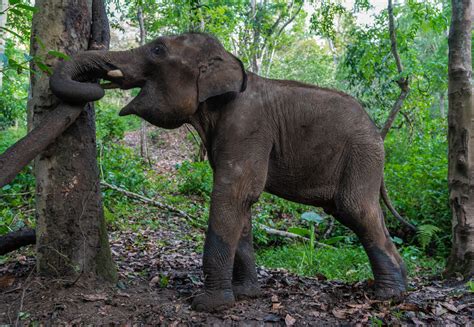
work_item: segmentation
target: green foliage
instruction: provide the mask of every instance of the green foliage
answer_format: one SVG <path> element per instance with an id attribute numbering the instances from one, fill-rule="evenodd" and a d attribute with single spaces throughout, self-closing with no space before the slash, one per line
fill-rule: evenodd
<path id="1" fill-rule="evenodd" d="M 275 53 L 274 60 L 269 77 L 273 78 L 282 79 L 296 80 L 321 86 L 332 87 L 336 86 L 335 75 L 336 69 L 333 58 L 328 52 L 328 50 L 323 48 L 317 44 L 315 40 L 307 39 L 283 46 L 280 50 Z"/>
<path id="2" fill-rule="evenodd" d="M 3 87 L 0 91 L 0 130 L 1 130 L 16 124 L 20 124 L 25 125 L 26 113 L 26 105 L 28 93 L 28 77 L 23 74 L 18 75 L 18 69 L 6 69 L 3 73 Z M 24 55 L 14 47 L 17 45 L 8 39 L 6 46 L 6 51 L 3 60 L 7 64 L 6 68 L 9 68 L 7 58 L 14 58 L 19 61 Z M 0 53 L 0 62 L 2 59 Z"/>
<path id="3" fill-rule="evenodd" d="M 410 84 L 410 92 L 402 109 L 410 123 L 414 123 L 425 117 L 424 112 L 432 107 L 437 106 L 439 94 L 444 94 L 447 89 L 447 39 L 445 33 L 448 26 L 449 8 L 440 1 L 423 2 L 413 1 L 408 1 L 402 5 L 395 6 L 394 11 L 396 22 L 396 31 L 398 50 L 403 67 L 403 77 L 408 77 Z M 355 26 L 349 30 L 348 35 L 349 42 L 339 69 L 338 79 L 346 81 L 345 89 L 362 101 L 377 124 L 381 126 L 385 120 L 392 105 L 398 96 L 399 89 L 395 82 L 400 77 L 396 67 L 395 61 L 391 53 L 391 45 L 389 35 L 387 10 L 375 16 L 375 22 L 370 26 Z"/>
<path id="4" fill-rule="evenodd" d="M 474 282 L 473 280 L 469 280 L 466 284 L 466 286 L 471 293 L 474 293 Z"/>
<path id="5" fill-rule="evenodd" d="M 260 250 L 257 254 L 257 260 L 258 264 L 273 268 L 284 268 L 295 273 L 306 276 L 315 276 L 322 275 L 331 280 L 340 280 L 350 282 L 361 281 L 369 278 L 373 278 L 367 256 L 364 250 L 361 246 L 339 246 L 338 248 L 326 247 L 316 248 L 312 251 L 308 249 L 307 245 L 299 244 L 292 245 Z M 410 276 L 418 276 L 423 274 L 434 275 L 442 271 L 444 263 L 442 260 L 425 257 L 422 252 L 415 247 L 407 247 L 401 249 L 401 254 L 406 264 Z"/>
<path id="6" fill-rule="evenodd" d="M 448 203 L 447 174 L 447 146 L 446 131 L 447 125 L 445 119 L 431 119 L 425 118 L 425 124 L 418 129 L 412 136 L 404 130 L 395 130 L 386 138 L 386 155 L 385 178 L 390 198 L 399 212 L 420 227 L 424 225 L 430 225 L 439 226 L 442 230 L 436 235 L 435 242 L 440 253 L 447 254 L 449 247 L 449 239 L 451 232 L 451 215 Z M 394 219 L 389 219 L 389 226 L 395 227 Z"/>
<path id="7" fill-rule="evenodd" d="M 213 173 L 208 161 L 197 162 L 193 162 L 185 161 L 180 166 L 178 170 L 178 179 L 179 181 L 178 190 L 184 194 L 191 195 L 197 195 L 202 196 L 206 198 L 210 197 L 212 190 L 212 181 Z"/>
<path id="8" fill-rule="evenodd" d="M 433 225 L 427 224 L 423 224 L 418 227 L 418 237 L 420 244 L 424 250 L 428 245 L 429 245 L 435 235 L 436 234 L 442 230 L 438 227 Z"/>
<path id="9" fill-rule="evenodd" d="M 31 166 L 27 166 L 23 170 L 12 182 L 0 189 L 0 235 L 16 230 L 26 225 L 30 226 L 34 225 L 34 221 L 31 209 L 34 197 L 34 179 Z M 25 129 L 21 128 L 10 128 L 0 132 L 0 153 L 2 153 L 10 146 L 25 135 Z"/>
<path id="10" fill-rule="evenodd" d="M 123 139 L 125 131 L 128 129 L 127 121 L 118 115 L 119 110 L 116 106 L 106 102 L 102 101 L 97 103 L 96 108 L 96 120 L 97 138 L 102 141 L 106 143 Z"/>

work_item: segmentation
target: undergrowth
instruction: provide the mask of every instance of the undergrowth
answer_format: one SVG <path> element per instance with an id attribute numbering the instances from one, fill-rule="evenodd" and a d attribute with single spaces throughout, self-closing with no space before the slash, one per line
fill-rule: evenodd
<path id="1" fill-rule="evenodd" d="M 307 276 L 322 276 L 330 280 L 339 280 L 349 282 L 360 281 L 373 278 L 368 259 L 364 250 L 361 246 L 349 245 L 345 245 L 337 247 L 320 247 L 312 251 L 307 244 L 292 244 L 273 248 L 268 248 L 257 252 L 257 264 L 270 268 L 283 268 L 300 275 Z M 442 260 L 425 256 L 417 247 L 410 246 L 401 248 L 400 252 L 407 267 L 409 277 L 440 274 L 445 264 Z"/>

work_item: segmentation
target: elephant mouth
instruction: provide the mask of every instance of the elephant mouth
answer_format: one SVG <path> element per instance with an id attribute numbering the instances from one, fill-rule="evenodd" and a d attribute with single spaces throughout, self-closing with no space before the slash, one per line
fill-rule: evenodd
<path id="1" fill-rule="evenodd" d="M 126 90 L 139 87 L 139 89 L 143 87 L 145 83 L 143 82 L 134 81 L 130 76 L 126 76 L 121 69 L 114 66 L 113 65 L 112 69 L 108 70 L 106 74 L 102 77 L 102 81 L 104 81 L 100 83 L 101 88 L 105 90 L 115 89 L 119 89 Z"/>

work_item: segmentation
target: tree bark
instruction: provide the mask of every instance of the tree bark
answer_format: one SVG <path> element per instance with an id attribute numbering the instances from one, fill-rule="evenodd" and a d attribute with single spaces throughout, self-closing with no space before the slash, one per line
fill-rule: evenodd
<path id="1" fill-rule="evenodd" d="M 117 278 L 115 265 L 112 260 L 106 232 L 99 181 L 99 175 L 96 158 L 95 117 L 93 105 L 87 104 L 77 120 L 40 155 L 35 159 L 37 238 L 37 269 L 41 274 L 51 276 L 74 276 L 83 275 L 113 281 Z M 31 55 L 43 57 L 48 65 L 53 66 L 57 59 L 46 54 L 51 49 L 71 55 L 80 51 L 87 50 L 90 45 L 93 49 L 108 48 L 108 32 L 99 30 L 107 27 L 106 20 L 100 13 L 106 11 L 99 9 L 103 4 L 102 0 L 37 0 L 35 4 L 37 10 L 33 18 L 31 46 Z M 39 126 L 44 123 L 45 117 L 58 106 L 59 100 L 53 96 L 49 88 L 49 80 L 47 74 L 33 74 L 31 78 L 31 97 L 27 105 L 32 114 L 33 126 Z M 32 69 L 38 71 L 37 67 L 32 62 Z M 41 46 L 37 40 L 41 40 Z"/>
<path id="2" fill-rule="evenodd" d="M 472 74 L 471 51 L 472 5 L 471 0 L 452 0 L 452 17 L 448 40 L 449 50 L 448 68 L 449 82 L 448 99 L 449 103 L 448 114 L 448 131 L 449 153 L 448 179 L 450 196 L 449 201 L 452 212 L 453 236 L 453 243 L 451 253 L 447 263 L 447 274 L 461 274 L 467 278 L 472 277 L 474 270 L 474 139 L 474 114 L 471 79 Z"/>

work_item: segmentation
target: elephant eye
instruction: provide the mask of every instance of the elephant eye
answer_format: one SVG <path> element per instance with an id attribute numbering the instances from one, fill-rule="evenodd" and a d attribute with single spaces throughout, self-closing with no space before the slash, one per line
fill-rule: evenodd
<path id="1" fill-rule="evenodd" d="M 160 44 L 159 44 L 155 46 L 151 50 L 154 55 L 163 55 L 165 53 L 166 49 L 164 45 Z"/>

